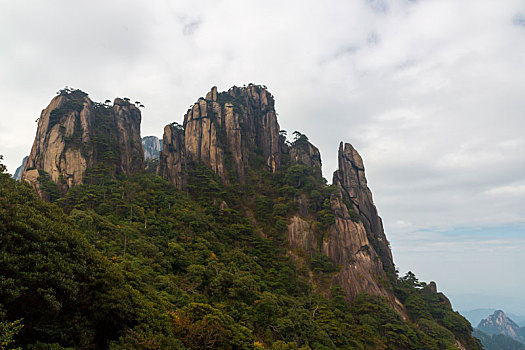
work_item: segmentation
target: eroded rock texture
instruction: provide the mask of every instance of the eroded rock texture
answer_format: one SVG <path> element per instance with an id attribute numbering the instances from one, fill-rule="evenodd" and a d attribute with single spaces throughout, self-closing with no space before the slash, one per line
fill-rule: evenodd
<path id="1" fill-rule="evenodd" d="M 279 126 L 275 113 L 273 96 L 262 86 L 250 85 L 242 88 L 234 87 L 225 92 L 218 93 L 215 86 L 204 98 L 200 98 L 187 112 L 184 118 L 183 128 L 184 132 L 184 155 L 186 163 L 201 163 L 209 167 L 226 182 L 233 179 L 244 183 L 245 173 L 248 167 L 257 168 L 263 167 L 274 172 L 278 169 L 280 162 Z M 183 183 L 183 172 L 175 176 L 179 170 L 178 163 L 169 163 L 179 159 L 178 155 L 169 156 L 169 152 L 179 152 L 178 148 L 169 148 L 169 142 L 173 139 L 165 134 L 163 148 L 161 159 L 161 166 L 164 174 L 170 173 L 170 180 L 174 183 Z M 168 127 L 164 131 L 172 132 Z"/>
<path id="2" fill-rule="evenodd" d="M 371 193 L 367 186 L 362 159 L 350 144 L 341 145 L 339 151 L 339 168 L 334 174 L 334 183 L 338 188 L 331 197 L 329 205 L 334 217 L 334 222 L 327 231 L 321 232 L 315 228 L 315 223 L 309 215 L 299 211 L 291 220 L 288 226 L 288 237 L 289 247 L 292 252 L 303 251 L 312 254 L 319 251 L 331 259 L 340 269 L 332 276 L 332 284 L 340 285 L 346 293 L 347 299 L 351 301 L 360 293 L 364 292 L 386 297 L 403 314 L 403 308 L 394 296 L 389 281 L 387 271 L 393 271 L 394 267 L 390 250 L 383 231 L 381 220 L 373 203 Z M 318 149 L 308 144 L 304 144 L 299 151 L 290 150 L 292 161 L 320 167 L 320 159 L 317 163 Z"/>
<path id="3" fill-rule="evenodd" d="M 294 142 L 289 149 L 290 160 L 294 163 L 303 164 L 312 168 L 316 176 L 322 176 L 322 167 L 321 156 L 319 151 L 317 147 L 316 147 L 308 141 L 303 141 L 301 142 Z"/>
<path id="4" fill-rule="evenodd" d="M 386 288 L 388 277 L 386 271 L 394 272 L 394 266 L 390 249 L 384 233 L 382 223 L 372 199 L 372 194 L 367 185 L 362 159 L 356 150 L 349 144 L 340 143 L 338 156 L 339 168 L 334 174 L 333 184 L 338 187 L 338 191 L 332 196 L 330 204 L 335 217 L 335 224 L 330 228 L 329 237 L 323 241 L 322 251 L 343 268 L 333 279 L 343 287 L 350 299 L 362 292 L 381 295 L 394 300 L 392 290 Z"/>
<path id="5" fill-rule="evenodd" d="M 164 129 L 163 144 L 159 159 L 160 165 L 159 175 L 173 183 L 177 188 L 182 189 L 185 179 L 183 175 L 185 160 L 185 152 L 184 131 L 180 125 L 174 123 L 166 126 Z"/>
<path id="6" fill-rule="evenodd" d="M 357 151 L 348 143 L 343 144 L 342 141 L 339 148 L 338 159 L 339 166 L 333 177 L 333 184 L 338 186 L 343 200 L 352 207 L 351 209 L 357 212 L 366 230 L 368 238 L 376 252 L 380 256 L 386 270 L 393 272 L 394 266 L 391 251 L 383 227 L 382 221 L 378 214 L 372 198 L 372 194 L 367 184 L 363 162 L 361 157 Z"/>
<path id="7" fill-rule="evenodd" d="M 140 134 L 141 112 L 136 106 L 120 98 L 116 98 L 113 103 L 112 112 L 116 134 L 117 148 L 119 157 L 115 163 L 118 168 L 117 173 L 120 174 L 130 175 L 138 171 L 144 170 L 144 153 Z"/>
<path id="8" fill-rule="evenodd" d="M 144 157 L 140 137 L 140 127 L 141 115 L 139 110 L 128 102 L 117 98 L 113 106 L 97 104 L 93 103 L 83 91 L 76 90 L 61 93 L 51 100 L 50 104 L 43 110 L 39 119 L 36 136 L 29 156 L 22 172 L 21 179 L 31 183 L 37 190 L 40 196 L 44 196 L 38 179 L 45 174 L 48 180 L 56 184 L 60 192 L 65 192 L 71 187 L 85 182 L 88 170 L 97 168 L 98 175 L 113 176 L 117 174 L 124 174 L 129 175 L 143 168 Z"/>

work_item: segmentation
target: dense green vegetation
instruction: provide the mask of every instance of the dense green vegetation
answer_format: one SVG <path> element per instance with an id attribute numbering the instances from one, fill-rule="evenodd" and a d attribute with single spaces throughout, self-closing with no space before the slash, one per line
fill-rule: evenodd
<path id="1" fill-rule="evenodd" d="M 489 335 L 477 329 L 474 329 L 473 335 L 479 339 L 480 339 L 483 345 L 486 350 L 525 350 L 525 345 L 503 334 L 499 334 Z"/>
<path id="2" fill-rule="evenodd" d="M 288 217 L 301 209 L 302 201 L 317 220 L 317 233 L 322 235 L 335 218 L 327 202 L 334 188 L 302 164 L 289 165 L 283 158 L 283 170 L 275 174 L 263 171 L 250 170 L 245 184 L 235 183 L 226 188 L 215 174 L 206 167 L 195 165 L 189 176 L 186 191 L 178 191 L 169 183 L 151 173 L 141 173 L 131 177 L 103 178 L 73 188 L 53 203 L 41 201 L 27 184 L 14 182 L 1 166 L 0 177 L 0 348 L 20 346 L 26 349 L 263 349 L 454 349 L 456 337 L 473 349 L 479 348 L 470 336 L 471 326 L 436 294 L 427 293 L 426 286 L 410 274 L 398 280 L 395 293 L 405 305 L 409 319 L 405 320 L 387 301 L 379 297 L 362 294 L 351 304 L 345 301 L 343 292 L 338 285 L 326 290 L 313 289 L 310 271 L 316 281 L 328 278 L 340 268 L 318 251 L 304 252 L 305 265 L 299 266 L 287 253 L 285 234 Z"/>

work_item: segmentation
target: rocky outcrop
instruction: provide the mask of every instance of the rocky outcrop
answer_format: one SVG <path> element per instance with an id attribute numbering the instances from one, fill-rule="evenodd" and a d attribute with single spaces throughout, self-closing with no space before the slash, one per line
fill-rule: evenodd
<path id="1" fill-rule="evenodd" d="M 69 94 L 60 94 L 51 100 L 50 104 L 43 110 L 39 119 L 36 136 L 29 156 L 20 179 L 36 184 L 40 171 L 44 171 L 48 173 L 51 181 L 58 184 L 64 189 L 81 184 L 87 167 L 93 165 L 93 125 L 95 118 L 95 113 L 92 102 L 85 94 L 76 92 Z"/>
<path id="2" fill-rule="evenodd" d="M 17 168 L 13 176 L 14 179 L 18 181 L 20 181 L 22 173 L 23 170 L 28 158 L 28 156 L 25 156 L 22 161 L 21 165 Z"/>
<path id="3" fill-rule="evenodd" d="M 343 144 L 341 141 L 338 154 L 338 161 L 339 165 L 338 170 L 334 172 L 333 180 L 333 184 L 337 186 L 340 192 L 343 202 L 349 207 L 348 209 L 357 213 L 366 230 L 368 239 L 380 258 L 385 270 L 394 272 L 394 265 L 392 255 L 383 227 L 382 221 L 378 214 L 372 198 L 372 194 L 367 184 L 363 162 L 361 157 L 357 151 L 348 143 Z"/>
<path id="4" fill-rule="evenodd" d="M 117 147 L 119 158 L 116 163 L 118 168 L 117 173 L 120 174 L 130 175 L 138 171 L 143 170 L 144 166 L 144 153 L 140 134 L 141 114 L 139 108 L 125 100 L 116 97 L 113 104 L 112 113 L 116 135 Z"/>
<path id="5" fill-rule="evenodd" d="M 292 164 L 304 164 L 313 170 L 314 175 L 322 177 L 320 151 L 302 134 L 294 131 L 295 141 L 286 144 L 285 137 L 281 135 L 274 108 L 274 100 L 270 93 L 261 86 L 250 85 L 242 88 L 234 87 L 226 92 L 218 93 L 215 87 L 204 98 L 200 98 L 186 113 L 183 125 L 173 124 L 165 126 L 162 151 L 160 157 L 160 174 L 180 188 L 185 185 L 188 168 L 196 164 L 203 164 L 210 168 L 227 183 L 231 181 L 243 181 L 247 169 L 264 169 L 275 172 L 279 169 L 282 156 L 287 153 Z M 342 286 L 350 300 L 362 292 L 384 296 L 396 303 L 393 292 L 385 287 L 388 278 L 387 272 L 394 272 L 394 266 L 381 221 L 374 206 L 371 193 L 367 186 L 362 159 L 350 144 L 341 144 L 339 152 L 339 170 L 333 175 L 337 191 L 330 199 L 329 208 L 334 214 L 334 223 L 321 236 L 318 228 L 309 215 L 308 198 L 304 195 L 297 199 L 298 211 L 289 223 L 287 231 L 290 253 L 302 251 L 308 253 L 320 251 L 331 259 L 341 270 L 333 276 L 333 282 Z"/>
<path id="6" fill-rule="evenodd" d="M 373 204 L 371 193 L 367 186 L 362 160 L 358 153 L 349 144 L 341 145 L 339 152 L 339 168 L 334 175 L 334 184 L 338 187 L 330 198 L 329 208 L 334 217 L 334 223 L 323 231 L 318 229 L 307 211 L 301 210 L 300 200 L 298 200 L 298 214 L 293 217 L 288 226 L 287 236 L 291 252 L 297 256 L 300 251 L 313 254 L 319 250 L 339 267 L 339 271 L 332 276 L 332 284 L 340 285 L 344 290 L 349 301 L 353 300 L 357 295 L 363 292 L 382 296 L 388 299 L 400 313 L 404 314 L 403 307 L 393 294 L 392 288 L 387 287 L 389 278 L 387 271 L 395 271 L 390 250 L 382 229 L 381 221 Z M 289 153 L 292 161 L 320 169 L 321 164 L 318 150 L 308 142 L 303 142 L 298 148 L 296 140 L 290 147 Z M 377 243 L 384 242 L 384 246 Z"/>
<path id="7" fill-rule="evenodd" d="M 177 188 L 182 189 L 185 179 L 183 175 L 183 171 L 185 168 L 185 154 L 184 129 L 178 124 L 175 123 L 167 125 L 164 129 L 163 146 L 159 159 L 160 163 L 159 175 L 173 183 Z"/>
<path id="8" fill-rule="evenodd" d="M 314 174 L 318 176 L 322 176 L 322 169 L 321 156 L 318 148 L 306 140 L 298 140 L 291 144 L 289 150 L 290 160 L 294 163 L 303 164 L 313 169 Z"/>
<path id="9" fill-rule="evenodd" d="M 156 159 L 160 158 L 159 157 L 160 152 L 162 149 L 163 143 L 155 136 L 146 136 L 142 138 L 142 144 L 144 151 L 144 156 L 145 160 Z"/>
<path id="10" fill-rule="evenodd" d="M 209 167 L 227 183 L 233 178 L 240 182 L 244 182 L 246 168 L 264 168 L 274 172 L 280 167 L 280 157 L 279 126 L 277 122 L 273 96 L 264 87 L 251 84 L 245 88 L 234 87 L 225 92 L 218 93 L 216 87 L 212 88 L 205 98 L 201 98 L 189 109 L 184 117 L 183 129 L 184 133 L 184 163 L 191 164 L 201 163 Z M 161 157 L 162 174 L 172 173 L 170 178 L 173 183 L 184 174 L 174 176 L 178 170 L 178 163 L 169 163 L 170 160 L 178 161 L 179 155 L 169 156 L 169 144 L 163 143 L 164 150 Z M 173 139 L 165 134 L 164 140 L 169 142 Z M 170 148 L 179 152 L 178 148 Z M 164 128 L 170 132 L 170 128 Z"/>
<path id="11" fill-rule="evenodd" d="M 38 180 L 43 173 L 51 181 L 57 185 L 60 192 L 64 192 L 73 186 L 84 183 L 89 169 L 98 168 L 98 175 L 113 176 L 117 174 L 129 175 L 143 168 L 143 153 L 140 137 L 140 127 L 141 115 L 139 109 L 124 100 L 116 99 L 113 106 L 93 103 L 83 91 L 65 89 L 60 92 L 42 112 L 38 122 L 36 137 L 20 179 L 27 181 L 39 189 Z"/>
<path id="12" fill-rule="evenodd" d="M 380 282 L 389 279 L 386 275 L 382 261 L 370 241 L 364 224 L 353 216 L 349 211 L 340 194 L 332 195 L 330 205 L 335 217 L 335 222 L 330 228 L 328 234 L 324 237 L 320 250 L 334 262 L 342 268 L 334 277 L 334 282 L 342 287 L 345 291 L 349 299 L 352 300 L 360 293 L 364 292 L 372 294 L 379 295 L 392 299 L 392 291 L 385 289 L 385 284 Z"/>

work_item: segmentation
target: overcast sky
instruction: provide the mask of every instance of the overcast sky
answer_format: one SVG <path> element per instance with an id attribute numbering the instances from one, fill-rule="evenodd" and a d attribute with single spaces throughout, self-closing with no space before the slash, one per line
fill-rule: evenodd
<path id="1" fill-rule="evenodd" d="M 36 132 L 35 120 L 57 91 L 67 85 L 86 91 L 95 102 L 118 96 L 140 101 L 147 107 L 143 110 L 142 135 L 162 136 L 164 124 L 181 121 L 187 108 L 214 85 L 223 90 L 252 82 L 266 85 L 274 96 L 282 130 L 305 132 L 322 153 L 324 175 L 330 182 L 336 166 L 338 141 L 352 142 L 364 158 L 369 183 L 393 249 L 394 259 L 402 273 L 412 269 L 421 280 L 434 280 L 458 309 L 493 307 L 525 315 L 525 253 L 525 0 L 419 0 L 251 1 L 247 0 L 155 1 L 22 1 L 0 0 L 0 106 L 0 151 L 11 174 L 29 152 Z"/>

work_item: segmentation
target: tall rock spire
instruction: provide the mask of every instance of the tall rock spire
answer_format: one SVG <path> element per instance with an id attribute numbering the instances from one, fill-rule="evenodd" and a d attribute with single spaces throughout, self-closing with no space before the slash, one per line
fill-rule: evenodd
<path id="1" fill-rule="evenodd" d="M 184 128 L 178 124 L 175 123 L 165 126 L 164 130 L 162 151 L 160 151 L 159 162 L 159 175 L 166 179 L 175 185 L 178 189 L 182 189 L 185 179 L 183 175 L 186 160 L 185 155 Z"/>
<path id="2" fill-rule="evenodd" d="M 186 112 L 182 129 L 185 133 L 183 138 L 179 135 L 175 137 L 174 130 L 169 127 L 165 128 L 163 151 L 161 157 L 161 173 L 168 177 L 174 184 L 182 184 L 184 175 L 179 160 L 182 153 L 186 163 L 202 163 L 210 168 L 227 183 L 232 176 L 243 183 L 247 167 L 257 168 L 262 167 L 274 172 L 279 168 L 281 149 L 279 138 L 279 126 L 276 115 L 273 96 L 264 87 L 250 84 L 246 87 L 234 87 L 225 92 L 218 93 L 215 86 L 206 94 L 206 98 L 201 98 Z M 173 144 L 174 139 L 176 142 L 183 141 L 183 150 Z"/>
<path id="3" fill-rule="evenodd" d="M 143 168 L 144 155 L 140 138 L 140 130 L 141 114 L 138 108 L 123 99 L 116 99 L 113 106 L 94 103 L 89 99 L 87 94 L 79 90 L 63 89 L 42 112 L 38 122 L 37 133 L 29 156 L 20 177 L 34 186 L 41 197 L 45 197 L 40 181 L 44 175 L 46 180 L 56 184 L 59 191 L 63 193 L 73 186 L 85 183 L 89 171 L 93 170 L 97 175 L 112 176 L 119 174 L 129 175 Z"/>
<path id="4" fill-rule="evenodd" d="M 362 158 L 357 151 L 353 148 L 351 144 L 341 142 L 339 148 L 338 157 L 339 169 L 333 173 L 333 184 L 337 186 L 341 192 L 342 199 L 353 208 L 347 208 L 353 210 L 358 214 L 365 227 L 367 235 L 373 247 L 379 255 L 386 271 L 394 272 L 394 265 L 392 255 L 383 227 L 382 221 L 378 214 L 372 198 L 372 193 L 368 187 Z"/>

